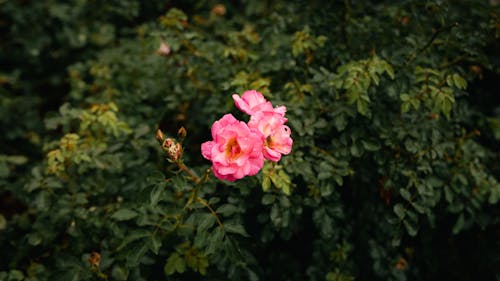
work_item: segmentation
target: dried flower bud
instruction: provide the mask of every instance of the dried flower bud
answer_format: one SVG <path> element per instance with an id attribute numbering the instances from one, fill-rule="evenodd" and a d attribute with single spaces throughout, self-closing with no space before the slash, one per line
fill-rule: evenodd
<path id="1" fill-rule="evenodd" d="M 165 137 L 164 136 L 163 132 L 159 129 L 158 129 L 156 133 L 156 139 L 161 143 L 163 143 Z"/>
<path id="2" fill-rule="evenodd" d="M 216 5 L 212 8 L 211 13 L 216 15 L 218 16 L 222 16 L 226 14 L 226 10 L 225 6 L 221 4 L 218 4 Z"/>
<path id="3" fill-rule="evenodd" d="M 182 146 L 173 139 L 172 138 L 168 138 L 166 139 L 165 139 L 162 145 L 163 150 L 164 150 L 167 155 L 168 159 L 175 161 L 179 159 L 182 153 Z"/>
<path id="4" fill-rule="evenodd" d="M 177 135 L 178 135 L 179 138 L 184 139 L 186 137 L 187 133 L 186 129 L 183 127 L 181 127 L 178 131 Z"/>
<path id="5" fill-rule="evenodd" d="M 164 41 L 162 41 L 159 48 L 157 49 L 156 54 L 160 55 L 161 56 L 168 56 L 170 54 L 171 50 L 169 45 Z"/>
<path id="6" fill-rule="evenodd" d="M 88 260 L 89 263 L 91 267 L 98 268 L 100 266 L 101 256 L 98 252 L 92 252 L 89 257 Z"/>
<path id="7" fill-rule="evenodd" d="M 396 266 L 396 269 L 400 270 L 404 270 L 408 267 L 408 263 L 405 258 L 400 257 L 397 262 L 395 268 Z"/>

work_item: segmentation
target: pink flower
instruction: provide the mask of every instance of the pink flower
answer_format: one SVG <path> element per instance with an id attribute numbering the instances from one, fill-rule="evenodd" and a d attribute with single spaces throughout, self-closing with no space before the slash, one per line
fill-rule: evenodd
<path id="1" fill-rule="evenodd" d="M 235 94 L 232 95 L 234 101 L 237 108 L 246 113 L 252 115 L 259 111 L 273 111 L 273 105 L 263 97 L 262 93 L 258 92 L 255 90 L 248 90 L 250 91 L 245 91 L 241 98 L 239 95 Z"/>
<path id="2" fill-rule="evenodd" d="M 216 177 L 223 180 L 234 181 L 248 175 L 256 175 L 262 167 L 264 161 L 262 152 L 264 139 L 263 135 L 256 129 L 247 127 L 247 124 L 234 118 L 232 114 L 227 114 L 213 124 L 211 129 L 213 140 L 203 143 L 201 147 L 202 153 L 205 158 L 212 161 L 213 165 L 213 171 Z"/>
<path id="3" fill-rule="evenodd" d="M 280 112 L 272 111 L 260 111 L 251 116 L 248 126 L 252 129 L 254 128 L 260 131 L 263 135 L 265 139 L 263 146 L 263 154 L 266 159 L 276 162 L 281 159 L 282 154 L 288 154 L 291 152 L 293 141 L 290 136 L 291 132 L 288 126 L 284 125 L 288 120 Z"/>

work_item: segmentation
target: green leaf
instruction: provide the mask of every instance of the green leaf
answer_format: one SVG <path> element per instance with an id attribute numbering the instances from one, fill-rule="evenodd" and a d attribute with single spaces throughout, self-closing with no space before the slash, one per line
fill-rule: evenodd
<path id="1" fill-rule="evenodd" d="M 411 201 L 411 195 L 409 191 L 403 188 L 400 189 L 400 194 L 405 200 L 410 201 Z"/>
<path id="2" fill-rule="evenodd" d="M 115 265 L 112 270 L 111 275 L 113 278 L 113 280 L 117 280 L 121 281 L 126 280 L 128 279 L 129 271 L 127 268 L 117 265 Z"/>
<path id="3" fill-rule="evenodd" d="M 115 212 L 111 217 L 112 218 L 118 221 L 124 221 L 129 220 L 134 218 L 138 215 L 137 212 L 127 208 L 123 208 Z"/>
<path id="4" fill-rule="evenodd" d="M 156 206 L 160 200 L 162 194 L 163 194 L 165 187 L 165 185 L 163 184 L 156 184 L 151 191 L 150 196 L 150 205 L 152 206 Z"/>
<path id="5" fill-rule="evenodd" d="M 462 212 L 458 218 L 452 229 L 452 233 L 455 235 L 459 233 L 464 227 L 465 223 L 464 215 Z"/>
<path id="6" fill-rule="evenodd" d="M 229 222 L 227 222 L 224 224 L 224 228 L 227 232 L 232 233 L 239 234 L 245 237 L 249 237 L 248 233 L 246 231 L 243 226 L 243 225 L 235 223 Z"/>
<path id="7" fill-rule="evenodd" d="M 238 209 L 236 206 L 235 206 L 231 204 L 223 204 L 223 205 L 216 209 L 216 213 L 221 214 L 226 216 L 230 216 L 239 210 Z"/>
<path id="8" fill-rule="evenodd" d="M 410 236 L 414 237 L 418 233 L 418 229 L 416 225 L 415 225 L 409 221 L 408 220 L 404 220 L 403 222 L 407 231 Z"/>
<path id="9" fill-rule="evenodd" d="M 148 236 L 152 234 L 148 231 L 143 229 L 138 229 L 131 232 L 131 233 L 126 236 L 117 248 L 118 251 L 120 251 L 126 246 L 132 242 L 134 241 Z"/>
<path id="10" fill-rule="evenodd" d="M 171 275 L 175 273 L 175 272 L 182 273 L 185 271 L 186 267 L 186 263 L 184 259 L 177 253 L 172 253 L 167 260 L 167 261 L 164 267 L 164 273 L 167 275 Z"/>
<path id="11" fill-rule="evenodd" d="M 274 202 L 276 198 L 276 196 L 272 194 L 264 194 L 264 196 L 262 198 L 261 203 L 264 205 L 269 205 L 273 203 L 274 203 Z"/>
<path id="12" fill-rule="evenodd" d="M 197 229 L 198 233 L 204 232 L 205 231 L 212 227 L 216 221 L 216 219 L 213 214 L 208 213 L 206 214 L 204 214 L 200 215 L 198 220 L 199 222 Z"/>
<path id="13" fill-rule="evenodd" d="M 269 177 L 264 175 L 262 183 L 262 188 L 264 192 L 266 192 L 270 190 L 271 186 L 271 181 Z"/>
<path id="14" fill-rule="evenodd" d="M 221 227 L 219 226 L 215 228 L 215 229 L 211 234 L 209 238 L 209 242 L 205 252 L 208 255 L 212 254 L 218 250 L 220 248 L 223 241 L 225 234 L 225 230 Z"/>
<path id="15" fill-rule="evenodd" d="M 363 140 L 361 141 L 364 148 L 368 151 L 375 151 L 380 150 L 381 147 L 379 143 L 375 141 L 367 141 Z"/>
<path id="16" fill-rule="evenodd" d="M 398 217 L 398 218 L 402 220 L 405 216 L 406 210 L 405 212 L 405 208 L 401 205 L 403 204 L 397 203 L 399 204 L 394 205 L 393 209 L 395 213 Z"/>
<path id="17" fill-rule="evenodd" d="M 148 251 L 148 247 L 147 243 L 139 243 L 136 247 L 130 250 L 127 256 L 127 265 L 131 267 L 135 267 L 135 266 L 139 265 L 142 259 L 147 252 Z"/>
<path id="18" fill-rule="evenodd" d="M 458 74 L 454 74 L 452 75 L 453 81 L 454 83 L 457 88 L 462 89 L 466 89 L 467 85 L 467 84 L 466 80 L 459 75 Z"/>
<path id="19" fill-rule="evenodd" d="M 149 242 L 149 247 L 152 252 L 156 255 L 158 255 L 160 249 L 162 245 L 162 242 L 160 236 L 157 234 L 151 236 Z"/>

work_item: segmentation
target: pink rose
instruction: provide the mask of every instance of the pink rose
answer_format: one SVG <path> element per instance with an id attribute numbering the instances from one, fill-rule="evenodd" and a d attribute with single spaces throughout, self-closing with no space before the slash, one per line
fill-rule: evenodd
<path id="1" fill-rule="evenodd" d="M 273 111 L 273 105 L 263 97 L 262 93 L 258 92 L 255 90 L 248 90 L 250 91 L 245 91 L 241 98 L 239 95 L 235 94 L 232 95 L 234 101 L 237 108 L 246 113 L 252 115 L 259 111 Z"/>
<path id="2" fill-rule="evenodd" d="M 267 101 L 261 93 L 255 90 L 248 90 L 243 93 L 242 97 L 234 93 L 232 96 L 236 106 L 238 108 L 242 111 L 250 115 L 254 114 L 261 111 L 272 111 L 281 114 L 283 117 L 286 111 L 286 107 L 280 106 L 273 108 L 271 102 Z"/>
<path id="3" fill-rule="evenodd" d="M 288 126 L 284 125 L 288 120 L 280 112 L 272 111 L 260 111 L 252 115 L 248 124 L 251 129 L 254 128 L 260 131 L 263 135 L 265 139 L 263 147 L 263 154 L 266 159 L 276 162 L 281 159 L 282 154 L 288 154 L 291 152 L 293 141 L 290 136 L 291 132 Z"/>
<path id="4" fill-rule="evenodd" d="M 213 165 L 213 171 L 216 177 L 223 180 L 234 181 L 248 175 L 256 175 L 262 167 L 264 161 L 262 152 L 263 148 L 264 137 L 257 129 L 248 127 L 247 124 L 234 118 L 232 114 L 227 114 L 213 124 L 211 129 L 213 140 L 203 143 L 201 147 L 202 153 L 205 158 L 212 161 Z"/>

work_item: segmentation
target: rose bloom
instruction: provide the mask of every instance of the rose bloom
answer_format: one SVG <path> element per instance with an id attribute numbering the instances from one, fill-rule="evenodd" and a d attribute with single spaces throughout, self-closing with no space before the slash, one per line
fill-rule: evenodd
<path id="1" fill-rule="evenodd" d="M 245 91 L 241 97 L 239 95 L 235 94 L 232 95 L 234 101 L 237 108 L 246 113 L 250 115 L 253 115 L 258 112 L 263 111 L 274 111 L 284 116 L 286 109 L 284 106 L 273 108 L 271 102 L 267 101 L 261 93 L 255 90 L 248 90 L 250 91 Z"/>
<path id="2" fill-rule="evenodd" d="M 290 137 L 291 133 L 290 128 L 284 124 L 288 121 L 280 112 L 272 111 L 260 111 L 251 116 L 248 126 L 259 130 L 263 135 L 265 139 L 263 147 L 263 154 L 266 159 L 276 162 L 280 160 L 282 155 L 290 154 L 292 148 L 293 142 L 292 138 Z"/>
<path id="3" fill-rule="evenodd" d="M 203 143 L 201 147 L 202 155 L 213 163 L 213 171 L 216 177 L 223 180 L 234 181 L 248 175 L 256 175 L 262 167 L 264 162 L 262 150 L 263 149 L 264 136 L 256 128 L 249 128 L 245 122 L 239 121 L 230 114 L 226 114 L 212 125 L 211 131 L 213 140 Z"/>

